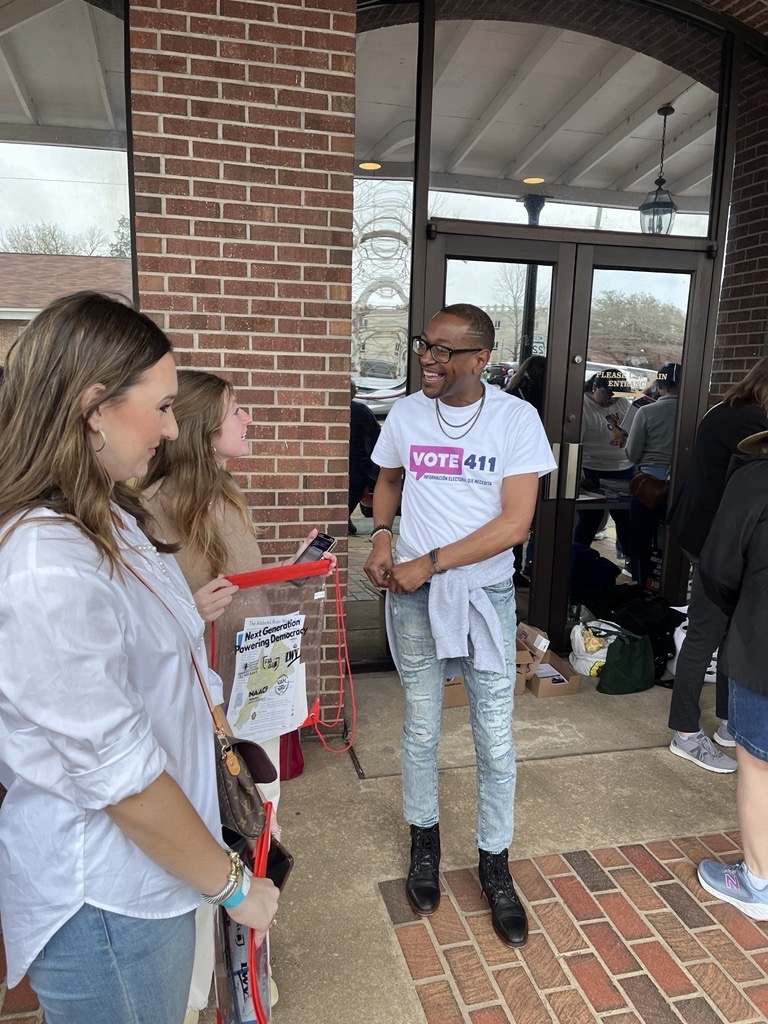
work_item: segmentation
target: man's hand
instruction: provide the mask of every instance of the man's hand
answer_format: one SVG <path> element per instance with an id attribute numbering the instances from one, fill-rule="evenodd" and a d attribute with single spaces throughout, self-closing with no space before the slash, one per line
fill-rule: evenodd
<path id="1" fill-rule="evenodd" d="M 400 563 L 393 567 L 390 573 L 389 584 L 390 591 L 394 593 L 409 593 L 415 591 L 434 575 L 434 569 L 429 555 L 423 555 L 418 558 Z"/>
<path id="2" fill-rule="evenodd" d="M 382 530 L 372 540 L 373 547 L 363 569 L 371 583 L 378 589 L 389 589 L 391 577 L 393 567 L 393 562 L 390 537 L 388 531 Z"/>

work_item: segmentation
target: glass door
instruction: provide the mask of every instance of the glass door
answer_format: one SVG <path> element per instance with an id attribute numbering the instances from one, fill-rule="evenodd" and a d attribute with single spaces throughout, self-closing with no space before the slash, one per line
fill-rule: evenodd
<path id="1" fill-rule="evenodd" d="M 703 354 L 712 264 L 704 250 L 691 252 L 594 244 L 577 238 L 516 238 L 469 235 L 464 225 L 459 233 L 436 231 L 431 244 L 425 292 L 425 320 L 444 304 L 468 300 L 486 309 L 495 323 L 497 344 L 486 372 L 489 385 L 506 388 L 537 407 L 559 468 L 542 482 L 536 516 L 527 542 L 516 553 L 518 617 L 547 630 L 558 649 L 566 649 L 569 630 L 585 609 L 600 615 L 601 595 L 618 586 L 636 585 L 636 592 L 671 595 L 679 586 L 680 558 L 667 541 L 663 524 L 664 500 L 650 509 L 631 495 L 632 480 L 640 470 L 652 480 L 648 490 L 674 489 L 675 474 L 686 462 L 694 431 L 703 372 Z"/>

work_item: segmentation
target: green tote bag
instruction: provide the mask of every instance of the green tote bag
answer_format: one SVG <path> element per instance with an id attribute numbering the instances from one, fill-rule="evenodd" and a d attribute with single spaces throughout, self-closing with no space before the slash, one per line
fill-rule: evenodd
<path id="1" fill-rule="evenodd" d="M 605 664 L 601 670 L 597 687 L 597 691 L 605 694 L 616 695 L 638 692 L 651 688 L 655 682 L 655 670 L 652 646 L 648 636 L 639 636 L 618 628 L 614 632 L 615 638 L 608 646 Z"/>

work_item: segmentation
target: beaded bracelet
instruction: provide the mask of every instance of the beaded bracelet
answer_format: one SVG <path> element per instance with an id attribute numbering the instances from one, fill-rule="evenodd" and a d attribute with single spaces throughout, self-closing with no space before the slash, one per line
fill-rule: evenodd
<path id="1" fill-rule="evenodd" d="M 371 542 L 376 534 L 380 532 L 387 532 L 390 538 L 394 537 L 393 536 L 393 531 L 391 527 L 387 525 L 383 524 L 375 525 L 370 535 Z"/>

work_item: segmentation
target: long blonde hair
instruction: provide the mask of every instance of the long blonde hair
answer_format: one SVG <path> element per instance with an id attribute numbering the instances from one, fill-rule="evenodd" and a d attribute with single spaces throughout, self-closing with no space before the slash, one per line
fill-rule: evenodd
<path id="1" fill-rule="evenodd" d="M 214 448 L 214 438 L 222 426 L 227 404 L 233 393 L 232 386 L 224 379 L 212 373 L 196 370 L 179 370 L 178 375 L 178 392 L 172 409 L 179 429 L 178 438 L 172 442 L 163 440 L 140 487 L 145 490 L 155 483 L 162 481 L 165 504 L 173 526 L 184 545 L 205 559 L 213 576 L 222 572 L 230 561 L 230 552 L 222 533 L 220 522 L 212 510 L 228 505 L 235 509 L 248 529 L 256 532 L 242 493 L 228 472 L 219 465 Z"/>
<path id="2" fill-rule="evenodd" d="M 751 368 L 744 378 L 732 385 L 725 393 L 722 399 L 723 403 L 737 408 L 752 405 L 760 405 L 768 414 L 768 358 L 763 358 Z"/>
<path id="3" fill-rule="evenodd" d="M 122 302 L 96 292 L 81 292 L 56 299 L 29 323 L 8 353 L 0 396 L 0 528 L 16 515 L 42 506 L 67 517 L 86 534 L 118 572 L 122 561 L 114 534 L 110 500 L 136 517 L 143 529 L 148 520 L 135 492 L 127 485 L 111 481 L 89 443 L 87 419 L 104 402 L 119 402 L 151 366 L 172 350 L 168 338 L 152 320 Z M 105 389 L 89 409 L 82 409 L 83 394 L 96 383 Z"/>

